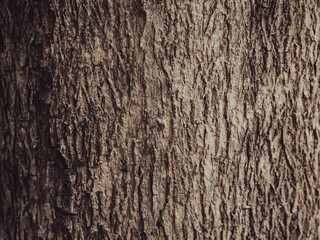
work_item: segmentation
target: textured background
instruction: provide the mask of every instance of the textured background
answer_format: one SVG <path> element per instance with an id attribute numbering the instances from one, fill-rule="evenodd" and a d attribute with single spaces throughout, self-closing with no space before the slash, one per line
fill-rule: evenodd
<path id="1" fill-rule="evenodd" d="M 320 235 L 319 165 L 320 137 L 319 113 L 320 45 L 320 2 L 316 0 L 303 1 L 245 0 L 201 1 L 171 0 L 65 0 L 38 1 L 34 0 L 2 0 L 0 6 L 0 109 L 0 237 L 10 239 L 240 239 L 318 239 Z"/>

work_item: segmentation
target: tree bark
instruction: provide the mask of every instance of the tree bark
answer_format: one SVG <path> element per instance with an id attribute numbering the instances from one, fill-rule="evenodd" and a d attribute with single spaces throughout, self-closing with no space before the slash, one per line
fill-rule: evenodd
<path id="1" fill-rule="evenodd" d="M 0 71 L 1 75 L 0 96 L 0 184 L 0 239 L 269 239 L 316 239 L 320 237 L 319 162 L 320 142 L 319 95 L 320 63 L 320 0 L 293 1 L 249 0 L 176 1 L 166 0 L 95 0 L 89 1 L 67 0 L 2 0 L 0 6 Z"/>

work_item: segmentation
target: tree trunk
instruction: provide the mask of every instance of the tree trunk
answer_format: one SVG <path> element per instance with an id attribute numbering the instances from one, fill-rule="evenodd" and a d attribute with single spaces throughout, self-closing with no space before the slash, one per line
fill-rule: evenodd
<path id="1" fill-rule="evenodd" d="M 78 1 L 2 0 L 0 6 L 0 70 L 1 74 L 0 97 L 0 180 L 0 239 L 288 239 L 320 239 L 319 160 L 320 144 L 319 93 L 320 65 L 318 60 L 320 51 L 320 1 L 222 0 L 173 1 L 169 0 L 104 0 Z"/>

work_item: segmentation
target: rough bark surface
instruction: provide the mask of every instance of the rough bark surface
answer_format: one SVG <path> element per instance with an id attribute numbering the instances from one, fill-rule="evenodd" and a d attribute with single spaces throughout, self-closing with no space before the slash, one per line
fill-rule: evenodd
<path id="1" fill-rule="evenodd" d="M 319 94 L 320 65 L 318 60 L 320 51 L 320 2 L 316 0 L 243 0 L 174 1 L 168 0 L 70 0 L 66 1 L 2 0 L 0 6 L 0 109 L 0 239 L 263 239 L 320 239 L 319 162 L 320 143 Z"/>

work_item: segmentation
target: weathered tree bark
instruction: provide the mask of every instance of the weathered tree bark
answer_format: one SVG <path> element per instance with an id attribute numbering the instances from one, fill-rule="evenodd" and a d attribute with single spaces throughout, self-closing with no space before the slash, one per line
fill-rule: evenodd
<path id="1" fill-rule="evenodd" d="M 243 0 L 174 1 L 168 0 L 98 0 L 82 1 L 0 0 L 0 70 L 1 74 L 0 95 L 0 185 L 0 239 L 274 239 L 320 239 L 319 160 L 320 144 L 319 93 L 320 65 L 318 60 L 320 51 L 320 0 L 299 1 Z"/>

